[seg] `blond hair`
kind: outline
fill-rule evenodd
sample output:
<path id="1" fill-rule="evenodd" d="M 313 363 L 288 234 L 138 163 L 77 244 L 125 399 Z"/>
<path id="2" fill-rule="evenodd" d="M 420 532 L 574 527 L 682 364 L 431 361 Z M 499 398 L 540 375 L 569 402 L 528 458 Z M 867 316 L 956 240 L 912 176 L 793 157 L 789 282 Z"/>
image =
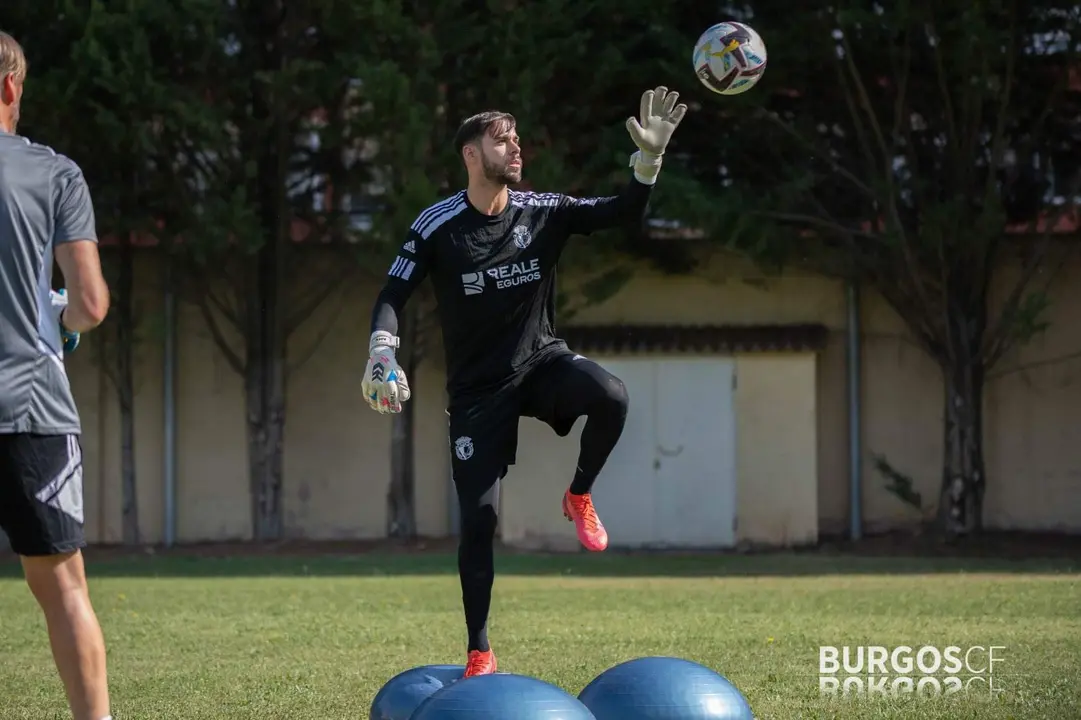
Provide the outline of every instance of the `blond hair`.
<path id="1" fill-rule="evenodd" d="M 25 80 L 28 66 L 25 55 L 21 46 L 12 36 L 0 30 L 0 79 L 10 74 L 14 74 L 16 82 L 21 83 Z"/>

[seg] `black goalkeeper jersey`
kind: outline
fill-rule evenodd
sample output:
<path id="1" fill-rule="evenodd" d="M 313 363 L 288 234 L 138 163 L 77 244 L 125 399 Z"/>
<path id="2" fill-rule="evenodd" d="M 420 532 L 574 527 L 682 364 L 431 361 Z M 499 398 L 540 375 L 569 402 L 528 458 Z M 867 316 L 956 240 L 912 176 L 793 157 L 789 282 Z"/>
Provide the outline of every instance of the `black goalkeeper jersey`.
<path id="1" fill-rule="evenodd" d="M 388 272 L 388 278 L 373 310 L 372 329 L 398 334 L 398 315 L 416 287 L 427 277 L 432 281 L 442 328 L 447 374 L 447 390 L 452 401 L 496 392 L 510 385 L 539 360 L 567 348 L 555 332 L 556 265 L 569 237 L 611 228 L 642 223 L 653 187 L 633 179 L 621 193 L 612 197 L 576 198 L 560 194 L 509 191 L 509 203 L 499 215 L 488 216 L 471 205 L 464 190 L 420 212 Z"/>

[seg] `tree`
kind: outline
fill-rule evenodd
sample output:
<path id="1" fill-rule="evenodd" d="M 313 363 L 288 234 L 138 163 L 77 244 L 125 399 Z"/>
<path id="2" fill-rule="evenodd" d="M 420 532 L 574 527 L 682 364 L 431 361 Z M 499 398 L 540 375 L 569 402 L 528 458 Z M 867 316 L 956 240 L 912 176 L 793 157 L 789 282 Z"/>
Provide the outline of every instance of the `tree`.
<path id="1" fill-rule="evenodd" d="M 22 132 L 73 158 L 82 167 L 94 198 L 103 263 L 110 287 L 113 311 L 86 345 L 98 339 L 99 361 L 116 392 L 120 413 L 122 511 L 123 540 L 129 544 L 141 543 L 135 462 L 136 422 L 134 411 L 137 332 L 140 314 L 134 292 L 135 258 L 137 239 L 161 233 L 160 217 L 168 215 L 173 193 L 163 186 L 162 171 L 172 164 L 160 141 L 163 135 L 178 133 L 189 116 L 175 111 L 191 93 L 184 86 L 173 58 L 184 55 L 191 43 L 176 30 L 206 7 L 206 2 L 148 3 L 109 3 L 98 0 L 91 2 L 14 3 L 4 9 L 8 27 L 25 46 L 31 67 Z"/>
<path id="2" fill-rule="evenodd" d="M 163 159 L 158 142 L 160 125 L 177 90 L 167 58 L 176 45 L 170 39 L 176 15 L 144 4 L 122 8 L 110 7 L 108 3 L 94 2 L 83 10 L 84 34 L 74 43 L 69 54 L 68 95 L 83 102 L 97 141 L 93 146 L 91 176 L 99 190 L 97 197 L 99 224 L 113 246 L 103 249 L 103 264 L 113 300 L 112 310 L 99 332 L 101 365 L 116 391 L 120 414 L 122 527 L 123 543 L 134 545 L 143 541 L 139 519 L 136 463 L 135 360 L 139 326 L 144 318 L 137 308 L 135 275 L 138 240 L 159 229 L 154 210 L 164 203 L 156 184 L 148 178 Z"/>
<path id="3" fill-rule="evenodd" d="M 323 1 L 300 4 L 247 0 L 219 5 L 212 27 L 205 30 L 209 58 L 204 78 L 207 97 L 216 117 L 214 137 L 179 143 L 181 172 L 190 179 L 180 190 L 190 198 L 191 215 L 182 221 L 202 229 L 185 237 L 184 251 L 189 267 L 186 283 L 189 299 L 199 307 L 210 333 L 231 367 L 244 378 L 253 537 L 272 540 L 282 534 L 282 484 L 286 393 L 291 355 L 304 359 L 311 351 L 286 352 L 294 332 L 358 269 L 353 254 L 362 255 L 369 246 L 362 226 L 371 204 L 366 186 L 374 179 L 367 146 L 371 124 L 391 120 L 371 107 L 369 87 L 389 82 L 383 76 L 407 72 L 387 65 L 379 56 L 372 27 L 389 27 L 395 16 L 394 6 Z"/>
<path id="4" fill-rule="evenodd" d="M 1046 289 L 1070 248 L 1049 232 L 1058 216 L 1076 211 L 1078 173 L 1076 84 L 1079 9 L 1047 2 L 899 3 L 849 2 L 825 8 L 805 9 L 765 1 L 747 18 L 763 35 L 772 53 L 764 81 L 747 95 L 714 103 L 718 110 L 689 120 L 698 124 L 697 175 L 705 184 L 723 188 L 724 209 L 711 226 L 726 226 L 730 242 L 768 263 L 798 263 L 824 273 L 868 283 L 884 297 L 943 372 L 945 435 L 940 521 L 950 535 L 979 530 L 986 482 L 982 440 L 982 398 L 987 371 L 1011 349 L 1045 327 Z M 993 281 L 1005 278 L 1011 285 L 1000 302 L 993 295 Z M 1020 267 L 1013 278 L 1003 275 L 1004 265 Z M 707 132 L 709 122 L 724 132 Z"/>

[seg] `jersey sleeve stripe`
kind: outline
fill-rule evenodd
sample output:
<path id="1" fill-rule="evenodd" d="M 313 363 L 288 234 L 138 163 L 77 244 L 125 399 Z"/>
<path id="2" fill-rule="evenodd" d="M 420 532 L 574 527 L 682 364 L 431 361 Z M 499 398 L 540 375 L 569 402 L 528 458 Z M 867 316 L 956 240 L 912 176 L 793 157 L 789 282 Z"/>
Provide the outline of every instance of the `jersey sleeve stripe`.
<path id="1" fill-rule="evenodd" d="M 533 191 L 529 191 L 509 190 L 510 195 L 522 197 L 560 197 L 564 194 L 553 192 L 546 192 L 540 193 Z"/>
<path id="2" fill-rule="evenodd" d="M 395 260 L 390 269 L 388 275 L 399 278 L 403 280 L 409 280 L 415 267 L 415 262 L 398 256 Z"/>
<path id="3" fill-rule="evenodd" d="M 543 193 L 539 193 L 532 191 L 524 191 L 510 190 L 509 195 L 524 198 L 559 198 L 563 196 L 561 193 L 547 192 Z"/>
<path id="4" fill-rule="evenodd" d="M 457 202 L 453 204 L 441 209 L 439 213 L 426 220 L 416 231 L 425 241 L 436 230 L 445 223 L 466 209 L 466 204 L 464 198 L 459 198 Z"/>
<path id="5" fill-rule="evenodd" d="M 512 191 L 509 196 L 512 203 L 519 206 L 546 207 L 556 207 L 564 196 L 556 193 L 544 193 L 522 192 Z"/>
<path id="6" fill-rule="evenodd" d="M 411 230 L 419 233 L 422 227 L 432 219 L 449 208 L 463 201 L 464 196 L 464 192 L 460 192 L 452 196 L 434 204 L 420 213 L 412 225 Z"/>
<path id="7" fill-rule="evenodd" d="M 420 226 L 433 215 L 437 213 L 444 207 L 454 204 L 458 200 L 458 196 L 456 195 L 440 201 L 428 207 L 419 214 L 411 227 L 414 231 L 419 229 Z"/>

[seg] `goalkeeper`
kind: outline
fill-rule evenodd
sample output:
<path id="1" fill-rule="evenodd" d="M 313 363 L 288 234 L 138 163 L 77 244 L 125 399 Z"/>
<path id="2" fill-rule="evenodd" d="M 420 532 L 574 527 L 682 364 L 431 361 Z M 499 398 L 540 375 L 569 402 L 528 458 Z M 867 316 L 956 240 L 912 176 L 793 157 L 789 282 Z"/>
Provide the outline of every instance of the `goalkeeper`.
<path id="1" fill-rule="evenodd" d="M 642 222 L 669 141 L 688 109 L 674 93 L 661 86 L 642 95 L 639 118 L 627 118 L 627 129 L 638 150 L 630 157 L 634 175 L 619 195 L 581 199 L 554 193 L 521 192 L 507 188 L 522 179 L 521 146 L 514 117 L 504 112 L 484 112 L 463 121 L 454 141 L 468 173 L 468 188 L 427 208 L 415 218 L 373 309 L 370 353 L 362 388 L 369 405 L 381 413 L 397 413 L 410 396 L 408 381 L 395 359 L 399 313 L 423 278 L 430 277 L 438 304 L 445 350 L 452 471 L 460 506 L 459 570 L 468 637 L 466 677 L 496 672 L 496 659 L 488 643 L 487 625 L 494 574 L 493 553 L 500 483 L 515 462 L 519 417 L 534 417 L 548 424 L 560 436 L 567 436 L 578 418 L 585 415 L 577 467 L 562 500 L 562 509 L 586 549 L 602 552 L 609 540 L 591 499 L 591 486 L 621 435 L 629 406 L 624 383 L 592 361 L 571 351 L 555 334 L 554 319 L 557 262 L 569 237 Z"/>

